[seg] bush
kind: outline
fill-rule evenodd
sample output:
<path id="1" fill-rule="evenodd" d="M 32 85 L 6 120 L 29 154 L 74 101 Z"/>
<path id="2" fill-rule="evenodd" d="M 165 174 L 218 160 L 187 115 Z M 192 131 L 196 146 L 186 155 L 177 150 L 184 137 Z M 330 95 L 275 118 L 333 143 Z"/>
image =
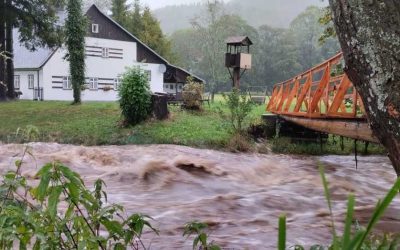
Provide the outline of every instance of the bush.
<path id="1" fill-rule="evenodd" d="M 240 133 L 237 133 L 233 135 L 229 141 L 227 147 L 231 152 L 248 152 L 252 150 L 253 148 L 252 144 L 250 143 L 250 139 L 246 136 Z"/>
<path id="2" fill-rule="evenodd" d="M 195 110 L 201 110 L 202 102 L 202 96 L 204 89 L 204 88 L 203 84 L 194 81 L 193 77 L 188 77 L 187 80 L 186 84 L 184 87 L 182 94 L 184 106 L 186 109 Z"/>
<path id="3" fill-rule="evenodd" d="M 157 230 L 153 228 L 149 222 L 150 217 L 139 214 L 125 215 L 125 210 L 120 204 L 107 205 L 107 194 L 103 191 L 104 183 L 101 179 L 96 181 L 93 189 L 88 189 L 79 175 L 67 167 L 57 162 L 49 163 L 42 167 L 36 175 L 40 183 L 35 187 L 30 186 L 26 178 L 22 174 L 23 156 L 21 160 L 16 161 L 14 171 L 8 171 L 3 177 L 0 186 L 0 249 L 15 249 L 18 245 L 20 249 L 142 249 L 143 244 L 141 240 L 142 233 L 146 228 L 158 234 Z M 31 154 L 29 147 L 25 147 L 23 154 Z"/>
<path id="4" fill-rule="evenodd" d="M 122 83 L 119 88 L 119 100 L 121 111 L 126 123 L 133 125 L 135 125 L 147 119 L 151 112 L 151 94 L 147 74 L 142 70 L 138 67 L 134 67 L 128 69 L 125 73 L 122 78 Z"/>
<path id="5" fill-rule="evenodd" d="M 229 95 L 223 94 L 223 98 L 225 99 L 226 104 L 229 111 L 228 115 L 226 115 L 220 110 L 221 117 L 230 121 L 230 124 L 234 134 L 243 133 L 243 123 L 245 119 L 251 112 L 254 104 L 252 102 L 246 95 L 239 93 L 241 92 L 237 89 L 235 87 Z"/>

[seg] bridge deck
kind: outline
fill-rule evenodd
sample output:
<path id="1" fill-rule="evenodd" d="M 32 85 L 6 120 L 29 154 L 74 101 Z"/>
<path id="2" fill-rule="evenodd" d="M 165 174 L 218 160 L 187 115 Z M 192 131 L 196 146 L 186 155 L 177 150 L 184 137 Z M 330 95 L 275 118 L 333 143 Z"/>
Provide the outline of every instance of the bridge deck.
<path id="1" fill-rule="evenodd" d="M 315 130 L 373 142 L 378 142 L 368 125 L 366 117 L 363 103 L 358 93 L 349 79 L 342 69 L 344 64 L 342 52 L 326 61 L 293 78 L 281 83 L 276 84 L 273 89 L 273 93 L 267 106 L 267 111 L 278 115 L 287 120 Z"/>

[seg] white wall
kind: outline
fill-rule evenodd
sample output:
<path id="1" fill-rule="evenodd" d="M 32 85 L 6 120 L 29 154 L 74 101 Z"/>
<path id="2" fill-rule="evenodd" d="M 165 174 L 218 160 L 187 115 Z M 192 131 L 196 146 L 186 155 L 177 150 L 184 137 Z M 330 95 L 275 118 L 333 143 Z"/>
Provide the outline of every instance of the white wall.
<path id="1" fill-rule="evenodd" d="M 22 92 L 22 94 L 19 99 L 29 100 L 33 100 L 34 96 L 34 89 L 29 89 L 28 82 L 28 77 L 29 75 L 33 75 L 34 79 L 34 88 L 38 88 L 38 79 L 40 84 L 43 80 L 43 77 L 42 72 L 40 72 L 33 70 L 15 70 L 14 75 L 20 77 L 20 88 L 15 90 L 18 91 L 18 90 Z"/>
<path id="2" fill-rule="evenodd" d="M 99 78 L 99 90 L 86 90 L 82 91 L 82 101 L 114 101 L 118 99 L 118 95 L 117 91 L 113 89 L 108 91 L 101 89 L 106 86 L 113 88 L 113 80 L 125 72 L 127 67 L 138 66 L 145 70 L 151 70 L 152 74 L 150 85 L 151 92 L 163 92 L 163 73 L 161 73 L 159 64 L 145 64 L 137 62 L 137 54 L 136 43 L 104 39 L 86 37 L 86 46 L 90 46 L 85 53 L 92 55 L 98 55 L 102 47 L 122 50 L 123 58 L 106 58 L 90 56 L 86 56 L 86 77 L 94 77 Z M 59 48 L 43 68 L 44 100 L 62 100 L 69 101 L 73 100 L 73 94 L 72 90 L 68 90 L 62 89 L 62 76 L 69 76 L 69 62 L 63 59 L 66 53 L 65 48 Z M 114 53 L 116 50 L 112 50 Z"/>

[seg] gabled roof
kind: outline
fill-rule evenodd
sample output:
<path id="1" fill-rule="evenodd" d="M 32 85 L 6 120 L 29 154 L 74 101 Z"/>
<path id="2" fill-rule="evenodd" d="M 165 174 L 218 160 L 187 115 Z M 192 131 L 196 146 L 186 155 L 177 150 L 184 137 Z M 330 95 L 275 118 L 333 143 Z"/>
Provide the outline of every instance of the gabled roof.
<path id="1" fill-rule="evenodd" d="M 38 69 L 44 66 L 44 65 L 51 57 L 57 49 L 43 48 L 39 48 L 35 51 L 31 51 L 27 49 L 23 45 L 19 43 L 18 37 L 19 35 L 18 30 L 14 29 L 14 54 L 17 55 L 14 59 L 14 69 Z M 167 65 L 182 71 L 189 75 L 193 76 L 200 81 L 205 82 L 205 81 L 198 77 L 190 73 L 184 69 L 178 67 L 171 64 L 165 59 L 156 52 L 133 35 L 110 17 L 104 13 L 94 4 L 86 11 L 86 16 L 91 10 L 95 10 L 117 27 L 127 35 L 134 41 L 142 46 L 157 58 L 163 63 Z M 57 14 L 59 18 L 58 22 L 60 25 L 64 25 L 67 15 L 66 11 L 61 11 Z"/>
<path id="2" fill-rule="evenodd" d="M 249 37 L 245 36 L 232 36 L 227 38 L 226 43 L 229 45 L 239 45 L 248 46 L 253 44 Z"/>
<path id="3" fill-rule="evenodd" d="M 170 64 L 169 62 L 152 49 L 141 41 L 135 36 L 128 31 L 118 23 L 110 17 L 104 13 L 94 4 L 88 9 L 87 13 L 88 12 L 93 8 L 94 8 L 106 18 L 123 31 L 128 35 L 136 42 L 142 45 L 157 57 L 164 63 L 168 65 Z"/>
<path id="4" fill-rule="evenodd" d="M 19 69 L 37 69 L 42 67 L 47 61 L 51 56 L 54 53 L 55 49 L 51 49 L 46 47 L 44 48 L 38 48 L 34 51 L 29 50 L 23 45 L 19 43 L 19 33 L 17 29 L 14 29 L 13 33 L 14 51 L 14 64 L 14 68 Z"/>

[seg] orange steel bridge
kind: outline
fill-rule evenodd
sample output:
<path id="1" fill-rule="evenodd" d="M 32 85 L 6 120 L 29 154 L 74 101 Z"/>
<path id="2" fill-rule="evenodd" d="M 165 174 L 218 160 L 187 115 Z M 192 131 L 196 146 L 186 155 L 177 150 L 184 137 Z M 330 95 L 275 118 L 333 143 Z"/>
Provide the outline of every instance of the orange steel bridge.
<path id="1" fill-rule="evenodd" d="M 379 143 L 373 134 L 367 121 L 363 103 L 352 83 L 342 69 L 344 64 L 342 52 L 326 61 L 293 78 L 281 83 L 276 84 L 273 89 L 272 95 L 267 106 L 267 111 L 277 115 L 283 119 L 313 130 L 347 137 L 370 142 Z"/>

